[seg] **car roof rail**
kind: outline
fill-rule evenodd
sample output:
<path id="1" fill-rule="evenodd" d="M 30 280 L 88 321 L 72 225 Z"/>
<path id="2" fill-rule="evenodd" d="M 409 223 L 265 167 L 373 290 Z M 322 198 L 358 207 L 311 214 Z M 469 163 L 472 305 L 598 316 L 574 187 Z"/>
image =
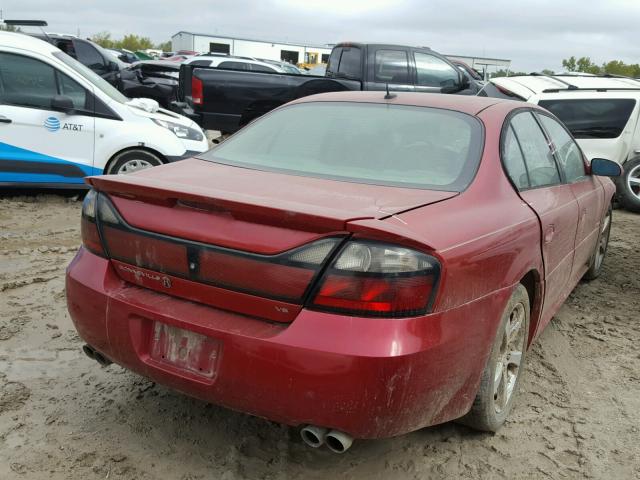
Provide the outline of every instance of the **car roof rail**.
<path id="1" fill-rule="evenodd" d="M 569 90 L 575 90 L 579 89 L 579 87 L 559 78 L 558 77 L 554 75 L 545 74 L 543 73 L 533 72 L 528 75 L 533 76 L 538 76 L 548 78 L 567 86 L 568 91 Z"/>

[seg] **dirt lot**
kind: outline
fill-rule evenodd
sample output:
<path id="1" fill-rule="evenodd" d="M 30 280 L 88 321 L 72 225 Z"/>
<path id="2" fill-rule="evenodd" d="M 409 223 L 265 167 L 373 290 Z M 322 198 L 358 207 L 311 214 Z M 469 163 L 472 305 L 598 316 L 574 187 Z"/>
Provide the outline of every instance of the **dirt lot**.
<path id="1" fill-rule="evenodd" d="M 580 285 L 531 351 L 522 390 L 509 422 L 498 435 L 479 434 L 451 423 L 388 440 L 359 442 L 345 455 L 335 455 L 324 449 L 313 451 L 302 443 L 296 430 L 199 402 L 168 390 L 115 366 L 102 368 L 81 353 L 81 343 L 66 312 L 63 273 L 78 247 L 80 202 L 57 196 L 0 198 L 0 479 L 224 479 L 280 479 L 339 478 L 376 479 L 477 478 L 640 479 L 640 254 L 640 216 L 616 210 L 611 243 L 604 274 L 598 281 Z"/>

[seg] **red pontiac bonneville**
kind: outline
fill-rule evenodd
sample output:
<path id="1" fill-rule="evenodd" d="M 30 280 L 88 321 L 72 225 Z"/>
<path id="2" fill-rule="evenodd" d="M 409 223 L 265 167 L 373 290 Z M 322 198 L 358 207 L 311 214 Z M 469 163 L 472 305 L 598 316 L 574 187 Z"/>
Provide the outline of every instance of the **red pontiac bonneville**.
<path id="1" fill-rule="evenodd" d="M 67 271 L 67 306 L 89 356 L 104 364 L 113 361 L 156 382 L 213 403 L 301 428 L 303 439 L 313 447 L 326 443 L 334 452 L 348 449 L 353 438 L 389 437 L 455 419 L 482 430 L 497 431 L 510 411 L 525 362 L 526 350 L 582 278 L 595 278 L 600 272 L 609 237 L 614 184 L 606 177 L 621 173 L 618 164 L 600 158 L 588 163 L 567 130 L 549 112 L 532 105 L 497 99 L 430 94 L 400 94 L 386 98 L 383 91 L 313 95 L 274 110 L 200 157 L 123 176 L 92 176 L 82 212 L 82 246 Z"/>

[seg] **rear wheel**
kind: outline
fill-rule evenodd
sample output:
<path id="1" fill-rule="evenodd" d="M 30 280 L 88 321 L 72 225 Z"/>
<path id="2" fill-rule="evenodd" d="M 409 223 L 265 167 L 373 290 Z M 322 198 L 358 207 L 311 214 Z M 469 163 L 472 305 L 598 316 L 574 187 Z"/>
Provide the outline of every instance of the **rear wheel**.
<path id="1" fill-rule="evenodd" d="M 618 186 L 617 197 L 622 207 L 630 211 L 640 213 L 640 158 L 636 158 L 629 161 L 624 164 L 624 172 L 617 182 Z"/>
<path id="2" fill-rule="evenodd" d="M 146 150 L 140 149 L 133 149 L 119 153 L 112 159 L 106 172 L 108 174 L 127 174 L 155 166 L 161 165 L 163 162 L 158 156 Z"/>
<path id="3" fill-rule="evenodd" d="M 459 421 L 477 430 L 496 432 L 504 423 L 511 409 L 519 384 L 525 361 L 529 327 L 530 307 L 529 297 L 526 288 L 520 283 L 515 289 L 504 311 L 488 361 L 482 376 L 481 383 L 472 407 L 468 414 Z"/>
<path id="4" fill-rule="evenodd" d="M 598 241 L 590 262 L 588 271 L 585 274 L 583 278 L 587 280 L 591 280 L 597 278 L 601 273 L 604 260 L 607 252 L 610 235 L 612 220 L 612 207 L 610 206 L 602 221 Z"/>

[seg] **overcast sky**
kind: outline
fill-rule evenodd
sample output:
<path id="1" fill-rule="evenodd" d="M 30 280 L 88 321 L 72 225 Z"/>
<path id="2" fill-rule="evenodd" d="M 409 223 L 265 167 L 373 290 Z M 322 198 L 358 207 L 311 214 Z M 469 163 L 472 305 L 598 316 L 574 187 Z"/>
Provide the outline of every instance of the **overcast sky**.
<path id="1" fill-rule="evenodd" d="M 0 6 L 5 18 L 43 19 L 49 21 L 49 32 L 79 33 L 84 37 L 107 30 L 117 39 L 127 33 L 135 33 L 150 37 L 155 42 L 167 41 L 174 33 L 182 30 L 261 39 L 322 44 L 349 40 L 387 42 L 429 46 L 440 53 L 511 59 L 514 70 L 537 71 L 546 68 L 561 71 L 561 60 L 571 55 L 589 56 L 597 63 L 614 59 L 635 63 L 640 62 L 640 0 L 585 1 L 581 0 L 485 0 L 218 0 L 157 0 L 153 1 L 113 0 L 107 2 L 48 0 L 0 0 Z"/>

